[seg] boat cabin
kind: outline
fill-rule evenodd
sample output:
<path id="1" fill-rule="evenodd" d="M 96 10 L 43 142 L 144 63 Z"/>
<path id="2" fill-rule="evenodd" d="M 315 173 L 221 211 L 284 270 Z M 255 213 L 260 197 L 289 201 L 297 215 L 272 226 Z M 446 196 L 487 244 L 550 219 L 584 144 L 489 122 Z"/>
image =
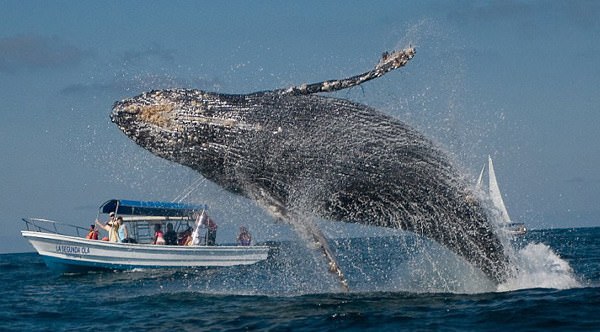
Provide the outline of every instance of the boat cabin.
<path id="1" fill-rule="evenodd" d="M 196 205 L 183 203 L 150 201 L 139 201 L 112 199 L 102 204 L 99 208 L 99 220 L 104 223 L 108 218 L 108 214 L 114 212 L 116 217 L 121 216 L 130 236 L 138 243 L 147 244 L 152 243 L 154 236 L 154 229 L 155 225 L 160 224 L 163 232 L 166 233 L 168 224 L 171 223 L 178 236 L 187 231 L 193 231 L 195 227 L 196 222 L 208 209 L 207 205 Z M 207 240 L 207 231 L 206 227 L 198 227 L 201 233 L 199 237 L 200 241 L 199 245 L 205 245 Z M 100 214 L 106 214 L 107 218 L 101 218 Z"/>

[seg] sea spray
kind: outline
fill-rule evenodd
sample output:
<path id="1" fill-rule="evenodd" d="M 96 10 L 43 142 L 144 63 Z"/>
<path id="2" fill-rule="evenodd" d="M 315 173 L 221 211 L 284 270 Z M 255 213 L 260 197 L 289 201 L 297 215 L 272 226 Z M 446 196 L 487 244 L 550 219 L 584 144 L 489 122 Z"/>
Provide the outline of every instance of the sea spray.
<path id="1" fill-rule="evenodd" d="M 513 264 L 516 268 L 516 274 L 506 282 L 498 285 L 498 291 L 510 291 L 529 288 L 543 288 L 566 289 L 582 286 L 577 280 L 569 263 L 557 255 L 548 245 L 541 243 L 529 243 L 523 248 L 517 251 L 511 259 Z"/>

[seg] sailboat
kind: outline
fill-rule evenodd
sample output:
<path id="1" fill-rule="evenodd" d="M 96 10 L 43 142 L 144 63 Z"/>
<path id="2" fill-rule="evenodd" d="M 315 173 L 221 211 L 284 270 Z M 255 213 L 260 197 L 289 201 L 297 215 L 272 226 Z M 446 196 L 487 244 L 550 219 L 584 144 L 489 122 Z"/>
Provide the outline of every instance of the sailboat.
<path id="1" fill-rule="evenodd" d="M 489 180 L 488 187 L 488 194 L 490 199 L 498 214 L 501 228 L 509 234 L 518 235 L 522 235 L 526 233 L 527 229 L 523 223 L 515 223 L 511 221 L 500 191 L 496 177 L 492 159 L 488 154 L 488 176 Z M 477 188 L 483 188 L 483 177 L 486 165 L 484 164 L 477 181 Z"/>

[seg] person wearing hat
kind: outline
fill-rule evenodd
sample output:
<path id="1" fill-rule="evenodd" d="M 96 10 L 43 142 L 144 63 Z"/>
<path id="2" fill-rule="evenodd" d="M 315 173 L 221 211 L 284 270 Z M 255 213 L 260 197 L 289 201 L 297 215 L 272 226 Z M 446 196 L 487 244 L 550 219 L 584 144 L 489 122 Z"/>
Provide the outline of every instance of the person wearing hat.
<path id="1" fill-rule="evenodd" d="M 109 225 L 111 225 L 116 221 L 115 212 L 110 212 L 109 215 L 109 219 L 106 224 Z"/>
<path id="2" fill-rule="evenodd" d="M 118 235 L 119 222 L 118 224 L 116 221 L 115 214 L 114 212 L 110 212 L 109 217 L 109 219 L 105 225 L 98 220 L 95 221 L 96 225 L 108 232 L 109 236 L 109 241 L 112 242 L 119 242 Z"/>

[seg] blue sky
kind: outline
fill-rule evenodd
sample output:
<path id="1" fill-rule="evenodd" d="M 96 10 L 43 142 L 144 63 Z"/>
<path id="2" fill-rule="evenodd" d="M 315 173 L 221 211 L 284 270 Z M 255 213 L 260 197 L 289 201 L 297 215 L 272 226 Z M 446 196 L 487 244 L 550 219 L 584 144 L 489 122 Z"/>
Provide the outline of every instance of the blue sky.
<path id="1" fill-rule="evenodd" d="M 111 198 L 172 200 L 199 177 L 193 171 L 157 158 L 128 141 L 107 118 L 113 102 L 156 88 L 185 87 L 228 93 L 243 93 L 349 76 L 372 68 L 383 51 L 415 45 L 418 53 L 409 66 L 358 88 L 336 94 L 377 108 L 416 127 L 443 146 L 466 174 L 474 178 L 489 153 L 494 159 L 498 178 L 510 215 L 534 228 L 600 226 L 600 197 L 600 59 L 600 4 L 596 1 L 509 1 L 459 2 L 431 1 L 404 4 L 396 1 L 305 1 L 293 3 L 274 1 L 151 1 L 0 1 L 0 210 L 3 214 L 0 252 L 31 251 L 31 247 L 20 237 L 21 217 L 46 217 L 84 226 L 95 220 L 98 205 Z M 229 194 L 206 181 L 187 200 L 208 203 L 222 224 L 221 241 L 228 241 L 235 231 L 228 231 L 225 221 L 251 223 L 258 239 L 270 239 L 285 231 L 249 201 Z"/>

